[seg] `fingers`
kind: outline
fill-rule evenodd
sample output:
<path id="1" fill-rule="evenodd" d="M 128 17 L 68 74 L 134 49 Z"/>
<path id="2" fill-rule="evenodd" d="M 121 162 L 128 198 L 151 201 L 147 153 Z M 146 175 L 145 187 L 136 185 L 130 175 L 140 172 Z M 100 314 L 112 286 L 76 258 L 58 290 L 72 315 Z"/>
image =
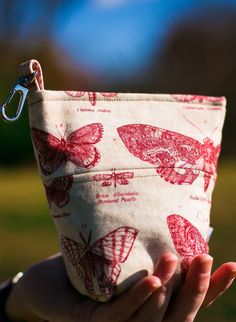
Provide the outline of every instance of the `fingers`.
<path id="1" fill-rule="evenodd" d="M 232 262 L 228 263 L 226 263 L 220 266 L 212 275 L 210 281 L 210 285 L 204 301 L 202 306 L 208 306 L 221 295 L 228 289 L 233 282 L 236 276 L 236 263 Z"/>
<path id="2" fill-rule="evenodd" d="M 209 286 L 210 281 L 210 277 L 213 259 L 208 255 L 200 255 L 195 258 L 191 264 L 184 283 L 181 287 L 177 295 L 168 315 L 165 320 L 165 322 L 183 322 L 187 321 L 189 322 L 194 321 L 194 319 L 203 302 Z"/>
<path id="3" fill-rule="evenodd" d="M 163 285 L 170 281 L 171 277 L 172 278 L 177 266 L 178 260 L 178 259 L 175 254 L 169 253 L 165 253 L 167 254 L 162 255 L 156 268 L 154 274 L 155 276 L 159 277 Z"/>
<path id="4" fill-rule="evenodd" d="M 170 297 L 171 289 L 167 288 L 167 284 L 170 280 L 175 272 L 178 260 L 176 256 L 172 254 L 166 254 L 161 257 L 156 270 L 155 275 L 144 278 L 122 295 L 117 298 L 114 302 L 106 304 L 103 308 L 104 311 L 103 316 L 103 321 L 110 321 L 123 322 L 128 320 L 134 322 L 142 321 L 143 322 L 147 321 L 149 322 L 154 321 L 156 322 L 161 321 Z M 156 319 L 158 315 L 158 321 Z"/>
<path id="5" fill-rule="evenodd" d="M 172 278 L 175 272 L 178 263 L 178 259 L 175 255 L 170 253 L 166 253 L 161 257 L 157 267 L 155 271 L 155 275 L 161 280 L 162 286 L 152 293 L 152 294 L 143 305 L 136 313 L 130 321 L 135 322 L 141 321 L 156 322 L 162 321 L 167 307 L 168 305 L 172 290 Z"/>
<path id="6" fill-rule="evenodd" d="M 120 322 L 127 321 L 143 304 L 151 295 L 154 292 L 161 287 L 161 282 L 159 278 L 155 276 L 149 276 L 144 278 L 137 283 L 126 292 L 118 297 L 114 302 L 106 304 L 103 308 L 104 310 L 103 321 L 113 321 Z"/>

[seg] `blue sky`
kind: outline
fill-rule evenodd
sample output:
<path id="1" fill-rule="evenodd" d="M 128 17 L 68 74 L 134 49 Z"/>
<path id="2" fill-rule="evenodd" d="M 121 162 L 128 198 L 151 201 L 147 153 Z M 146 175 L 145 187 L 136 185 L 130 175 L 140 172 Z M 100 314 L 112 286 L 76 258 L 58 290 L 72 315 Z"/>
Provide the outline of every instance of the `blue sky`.
<path id="1" fill-rule="evenodd" d="M 107 77 L 120 79 L 132 76 L 146 67 L 154 57 L 154 49 L 161 51 L 164 47 L 167 36 L 175 25 L 198 8 L 211 4 L 224 6 L 233 5 L 236 9 L 236 0 L 155 0 L 71 0 L 56 9 L 55 17 L 51 17 L 51 29 L 45 34 L 39 33 L 44 24 L 43 17 L 47 0 L 33 0 L 29 1 L 23 0 L 19 1 L 15 0 L 15 4 L 11 9 L 14 13 L 11 23 L 19 34 L 23 36 L 18 41 L 22 43 L 25 35 L 30 33 L 30 26 L 34 24 L 38 33 L 34 36 L 31 32 L 30 44 L 37 43 L 41 38 L 50 36 L 57 42 L 57 48 L 62 47 L 75 65 L 82 66 L 90 71 Z M 0 31 L 0 36 L 7 33 L 2 24 Z M 19 31 L 19 19 L 24 21 Z M 1 11 L 2 3 L 0 0 L 0 21 L 2 12 Z"/>
<path id="2" fill-rule="evenodd" d="M 200 7 L 208 4 L 221 5 L 232 4 L 236 6 L 236 0 L 215 0 L 209 1 L 199 0 L 195 1 L 189 0 L 145 0 L 147 1 L 135 0 L 124 1 L 118 0 L 114 1 L 110 0 L 98 0 L 96 1 L 82 1 L 79 6 L 77 1 L 72 1 L 66 12 L 63 10 L 59 12 L 55 21 L 55 37 L 57 41 L 66 51 L 70 53 L 71 59 L 76 63 L 82 64 L 86 68 L 101 74 L 112 75 L 122 78 L 146 67 L 148 61 L 152 59 L 154 51 L 154 44 L 156 44 L 157 49 L 161 50 L 165 43 L 165 38 L 171 29 L 188 14 Z"/>

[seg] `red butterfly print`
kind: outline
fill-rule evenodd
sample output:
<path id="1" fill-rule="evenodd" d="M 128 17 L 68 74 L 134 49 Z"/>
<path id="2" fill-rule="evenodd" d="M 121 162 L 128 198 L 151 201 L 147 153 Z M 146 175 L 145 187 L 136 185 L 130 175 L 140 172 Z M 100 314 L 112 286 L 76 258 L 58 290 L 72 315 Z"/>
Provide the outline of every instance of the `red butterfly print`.
<path id="1" fill-rule="evenodd" d="M 179 215 L 174 214 L 167 217 L 167 222 L 168 226 L 175 248 L 178 253 L 183 259 L 181 264 L 183 272 L 185 272 L 192 261 L 197 255 L 204 254 L 208 254 L 208 246 L 206 242 L 203 238 L 198 229 L 194 226 L 185 218 Z"/>
<path id="2" fill-rule="evenodd" d="M 117 184 L 124 185 L 128 185 L 129 183 L 129 179 L 131 179 L 134 177 L 134 173 L 132 172 L 122 172 L 116 173 L 114 168 L 111 174 L 98 174 L 93 176 L 94 180 L 99 182 L 102 181 L 102 187 L 111 186 L 113 183 L 115 188 L 117 187 Z"/>
<path id="3" fill-rule="evenodd" d="M 87 241 L 80 231 L 79 235 L 81 239 L 81 243 L 76 242 L 68 237 L 62 236 L 62 247 L 69 260 L 75 268 L 78 275 L 84 284 L 85 288 L 92 297 L 96 295 L 94 284 L 98 286 L 102 295 L 106 296 L 110 296 L 116 284 L 119 276 L 121 272 L 121 268 L 120 264 L 126 261 L 130 253 L 138 233 L 137 229 L 130 227 L 120 227 L 91 244 L 91 230 Z"/>
<path id="4" fill-rule="evenodd" d="M 50 208 L 52 203 L 53 202 L 58 206 L 56 207 L 62 208 L 68 204 L 70 198 L 68 192 L 68 190 L 72 187 L 73 181 L 73 176 L 63 176 L 65 177 L 60 177 L 53 180 L 51 184 L 48 186 L 44 184 L 46 194 L 49 204 Z"/>
<path id="5" fill-rule="evenodd" d="M 172 95 L 173 98 L 177 101 L 181 102 L 185 102 L 190 103 L 194 101 L 198 101 L 199 103 L 203 103 L 205 101 L 218 103 L 216 102 L 222 102 L 226 99 L 223 97 L 213 97 L 209 96 L 191 95 L 179 95 L 175 94 L 177 95 Z"/>
<path id="6" fill-rule="evenodd" d="M 99 94 L 103 96 L 108 98 L 117 96 L 119 94 L 117 93 L 111 93 L 103 92 L 97 93 L 99 92 L 94 92 L 76 91 L 65 91 L 69 96 L 76 97 L 81 97 L 85 95 L 87 92 L 89 100 L 92 106 L 95 106 L 97 101 L 97 95 Z"/>
<path id="7" fill-rule="evenodd" d="M 39 162 L 41 169 L 44 175 L 50 175 L 64 163 L 70 161 L 82 168 L 92 168 L 100 161 L 100 151 L 93 145 L 98 143 L 101 140 L 103 132 L 103 126 L 99 123 L 93 123 L 80 128 L 70 134 L 66 139 L 62 137 L 61 139 L 41 130 L 34 128 L 31 129 L 32 139 L 34 143 L 35 147 L 38 152 Z"/>
<path id="8" fill-rule="evenodd" d="M 202 143 L 192 138 L 179 133 L 164 129 L 149 125 L 139 124 L 130 124 L 118 128 L 117 130 L 120 137 L 130 153 L 142 160 L 154 165 L 157 166 L 156 171 L 164 180 L 170 183 L 179 185 L 186 184 L 192 184 L 199 175 L 200 171 L 204 171 L 204 191 L 206 191 L 209 185 L 211 176 L 215 174 L 217 165 L 218 158 L 220 151 L 220 145 L 214 146 L 213 142 L 210 138 L 206 138 Z"/>

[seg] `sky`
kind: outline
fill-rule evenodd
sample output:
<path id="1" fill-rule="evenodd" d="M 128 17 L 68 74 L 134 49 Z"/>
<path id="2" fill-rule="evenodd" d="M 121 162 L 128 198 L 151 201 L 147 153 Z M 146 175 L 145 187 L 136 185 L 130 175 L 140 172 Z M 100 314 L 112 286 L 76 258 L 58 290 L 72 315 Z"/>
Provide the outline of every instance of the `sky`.
<path id="1" fill-rule="evenodd" d="M 21 37 L 17 40 L 22 43 L 25 36 L 30 33 L 31 27 L 34 24 L 39 32 L 35 35 L 31 35 L 30 43 L 37 43 L 41 38 L 50 36 L 56 43 L 56 48 L 61 49 L 66 52 L 73 63 L 99 75 L 103 75 L 108 79 L 113 78 L 123 80 L 134 75 L 149 66 L 156 52 L 161 52 L 165 46 L 165 41 L 175 26 L 198 9 L 203 7 L 203 12 L 209 10 L 205 5 L 222 6 L 230 5 L 236 8 L 236 0 L 145 0 L 71 0 L 56 8 L 54 17 L 51 18 L 50 30 L 45 30 L 40 36 L 40 31 L 44 24 L 43 16 L 46 9 L 47 0 L 15 1 L 15 5 L 11 9 L 14 13 L 10 22 Z M 7 34 L 3 24 L 0 28 L 0 37 Z M 0 21 L 4 21 L 2 17 L 3 13 L 1 9 L 3 2 L 0 1 Z M 19 19 L 24 21 L 19 31 Z M 15 45 L 18 41 L 12 38 Z"/>
<path id="2" fill-rule="evenodd" d="M 194 0 L 125 0 L 97 0 L 83 2 L 79 5 L 77 1 L 73 1 L 65 14 L 64 10 L 59 11 L 55 21 L 55 31 L 54 36 L 59 45 L 63 47 L 70 55 L 75 64 L 78 63 L 91 71 L 100 74 L 105 74 L 109 79 L 113 74 L 117 78 L 123 78 L 143 69 L 150 63 L 154 56 L 154 48 L 156 45 L 156 50 L 160 50 L 164 47 L 167 36 L 171 29 L 186 16 L 195 10 L 208 4 L 219 5 L 232 5 L 236 7 L 236 0 L 216 0 L 212 1 L 200 0 L 192 1 Z"/>

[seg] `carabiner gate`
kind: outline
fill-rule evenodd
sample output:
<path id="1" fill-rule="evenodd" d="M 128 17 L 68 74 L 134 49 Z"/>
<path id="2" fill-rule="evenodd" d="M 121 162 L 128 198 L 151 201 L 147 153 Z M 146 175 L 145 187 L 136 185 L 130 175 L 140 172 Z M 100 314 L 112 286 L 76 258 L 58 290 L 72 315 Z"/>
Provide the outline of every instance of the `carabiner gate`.
<path id="1" fill-rule="evenodd" d="M 30 76 L 26 77 L 21 77 L 18 79 L 18 83 L 14 86 L 5 102 L 1 105 L 0 106 L 0 116 L 4 121 L 9 122 L 13 122 L 17 121 L 20 117 L 22 113 L 24 105 L 28 92 L 28 87 L 33 80 L 35 79 L 37 72 L 33 72 Z M 20 96 L 18 106 L 16 112 L 14 116 L 8 116 L 6 110 L 7 106 L 11 101 L 13 98 L 18 92 Z"/>

